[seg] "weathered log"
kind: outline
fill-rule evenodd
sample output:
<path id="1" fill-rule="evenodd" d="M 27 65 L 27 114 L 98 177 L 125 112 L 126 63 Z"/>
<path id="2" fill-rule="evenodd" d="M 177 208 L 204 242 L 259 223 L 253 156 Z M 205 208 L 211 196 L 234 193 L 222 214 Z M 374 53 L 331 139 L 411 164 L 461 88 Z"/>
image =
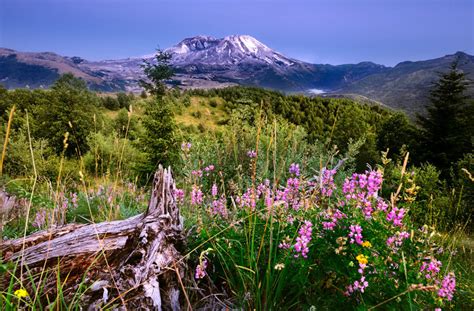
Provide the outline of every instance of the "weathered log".
<path id="1" fill-rule="evenodd" d="M 0 251 L 3 261 L 18 262 L 17 274 L 22 270 L 22 281 L 27 284 L 32 278 L 36 283 L 41 278 L 46 281 L 42 296 L 55 295 L 58 274 L 65 284 L 62 290 L 67 299 L 73 297 L 81 284 L 91 288 L 80 298 L 80 304 L 93 310 L 105 307 L 123 310 L 159 310 L 163 309 L 180 310 L 180 279 L 184 273 L 184 263 L 178 250 L 184 241 L 182 222 L 175 198 L 175 184 L 170 170 L 163 169 L 160 165 L 159 170 L 155 173 L 150 201 L 146 213 L 121 221 L 104 222 L 90 225 L 74 224 L 39 232 L 20 239 L 3 241 Z"/>

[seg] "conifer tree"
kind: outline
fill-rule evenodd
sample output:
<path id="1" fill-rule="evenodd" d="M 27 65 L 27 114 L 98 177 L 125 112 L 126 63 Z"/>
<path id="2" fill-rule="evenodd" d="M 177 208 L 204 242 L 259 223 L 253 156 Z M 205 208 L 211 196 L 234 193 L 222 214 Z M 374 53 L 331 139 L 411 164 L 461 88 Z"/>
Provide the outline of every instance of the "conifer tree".
<path id="1" fill-rule="evenodd" d="M 442 172 L 445 178 L 449 175 L 449 170 L 452 164 L 458 161 L 465 153 L 472 152 L 473 145 L 472 140 L 473 136 L 472 127 L 473 118 L 472 113 L 472 103 L 467 101 L 468 97 L 464 94 L 467 88 L 468 82 L 464 73 L 458 69 L 458 62 L 455 61 L 448 72 L 440 74 L 439 79 L 434 85 L 430 95 L 432 105 L 428 107 L 426 116 L 418 116 L 418 123 L 421 127 L 423 135 L 423 145 L 425 152 L 425 159 L 437 166 Z"/>
<path id="2" fill-rule="evenodd" d="M 143 124 L 145 131 L 142 140 L 143 151 L 147 154 L 147 163 L 144 168 L 145 173 L 153 173 L 160 163 L 165 166 L 176 164 L 178 156 L 178 145 L 175 133 L 175 126 L 174 115 L 169 103 L 163 98 L 167 91 L 165 81 L 169 79 L 173 76 L 173 70 L 169 63 L 171 55 L 158 49 L 153 62 L 144 61 L 144 72 L 147 77 L 147 81 L 141 79 L 140 83 L 150 94 L 154 96 L 154 100 L 149 103 L 143 120 Z"/>

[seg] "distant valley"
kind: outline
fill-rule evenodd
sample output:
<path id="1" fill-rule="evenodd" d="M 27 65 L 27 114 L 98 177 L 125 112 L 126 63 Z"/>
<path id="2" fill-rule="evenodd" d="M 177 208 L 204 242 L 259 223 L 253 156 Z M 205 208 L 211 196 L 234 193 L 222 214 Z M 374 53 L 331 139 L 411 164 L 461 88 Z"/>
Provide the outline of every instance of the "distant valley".
<path id="1" fill-rule="evenodd" d="M 423 112 L 424 106 L 428 104 L 428 95 L 431 85 L 437 78 L 437 73 L 446 71 L 454 60 L 458 60 L 460 69 L 467 73 L 468 78 L 474 80 L 474 56 L 460 52 L 435 59 L 422 61 L 403 62 L 392 68 L 370 62 L 342 65 L 312 64 L 288 57 L 271 49 L 251 36 L 235 35 L 219 39 L 207 36 L 199 36 L 185 39 L 176 45 L 165 50 L 172 55 L 172 64 L 176 71 L 175 84 L 183 88 L 212 88 L 233 85 L 246 85 L 274 89 L 289 93 L 301 93 L 312 95 L 362 97 L 379 102 L 391 107 L 404 110 L 411 114 Z M 126 91 L 139 92 L 138 80 L 144 76 L 140 65 L 144 59 L 151 59 L 153 55 L 115 60 L 89 61 L 79 57 L 65 57 L 50 52 L 38 53 L 17 51 L 0 47 L 0 83 L 8 88 L 47 88 L 63 73 L 70 72 L 86 81 L 91 89 L 105 92 Z M 474 95 L 474 85 L 469 86 L 469 94 Z"/>

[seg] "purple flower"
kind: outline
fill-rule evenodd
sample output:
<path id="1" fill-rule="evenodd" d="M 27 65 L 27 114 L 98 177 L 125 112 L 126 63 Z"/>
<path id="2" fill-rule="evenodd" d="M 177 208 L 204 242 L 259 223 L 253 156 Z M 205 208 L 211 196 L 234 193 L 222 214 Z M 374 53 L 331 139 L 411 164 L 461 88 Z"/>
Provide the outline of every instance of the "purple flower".
<path id="1" fill-rule="evenodd" d="M 44 209 L 42 209 L 36 213 L 35 218 L 32 224 L 34 227 L 38 228 L 42 228 L 45 226 L 46 222 L 46 210 Z"/>
<path id="2" fill-rule="evenodd" d="M 216 197 L 218 193 L 218 189 L 216 184 L 213 184 L 212 188 L 211 189 L 211 195 L 215 197 L 215 195 Z"/>
<path id="3" fill-rule="evenodd" d="M 189 142 L 183 142 L 181 145 L 182 152 L 183 150 L 186 153 L 188 153 L 190 150 L 192 146 L 193 145 Z"/>
<path id="4" fill-rule="evenodd" d="M 425 275 L 426 279 L 433 279 L 439 272 L 442 265 L 441 261 L 434 259 L 436 258 L 431 258 L 430 262 L 429 263 L 425 262 L 424 261 L 420 269 L 420 273 L 421 272 L 427 273 Z"/>
<path id="5" fill-rule="evenodd" d="M 200 263 L 200 264 L 197 265 L 195 273 L 195 278 L 198 279 L 203 279 L 206 274 L 207 265 L 208 265 L 207 259 L 203 259 Z"/>
<path id="6" fill-rule="evenodd" d="M 350 237 L 350 243 L 352 244 L 355 242 L 360 245 L 362 245 L 363 242 L 362 237 L 363 239 L 362 233 L 362 229 L 360 225 L 351 225 L 350 227 L 350 231 L 348 236 Z"/>
<path id="7" fill-rule="evenodd" d="M 193 170 L 191 173 L 192 175 L 198 177 L 198 178 L 202 177 L 203 173 L 202 174 L 202 170 Z"/>
<path id="8" fill-rule="evenodd" d="M 394 226 L 399 226 L 400 228 L 403 224 L 402 223 L 405 213 L 405 209 L 403 208 L 399 209 L 396 207 L 394 207 L 387 215 L 386 220 L 393 223 Z"/>
<path id="9" fill-rule="evenodd" d="M 177 202 L 182 203 L 184 202 L 184 198 L 185 194 L 183 189 L 178 189 L 177 187 L 174 191 L 174 192 Z"/>
<path id="10" fill-rule="evenodd" d="M 290 164 L 289 173 L 295 175 L 295 176 L 299 176 L 300 174 L 300 169 L 299 164 L 295 163 Z"/>
<path id="11" fill-rule="evenodd" d="M 329 170 L 325 168 L 323 168 L 321 172 L 321 194 L 324 196 L 328 197 L 332 196 L 333 191 L 336 187 L 334 181 L 334 175 L 336 174 L 336 170 L 332 169 L 333 170 Z"/>
<path id="12" fill-rule="evenodd" d="M 297 253 L 301 253 L 301 257 L 307 258 L 307 255 L 309 251 L 308 245 L 312 238 L 311 236 L 312 232 L 312 223 L 309 221 L 305 221 L 303 225 L 300 228 L 298 232 L 299 236 L 296 238 L 296 242 L 294 246 L 294 248 Z M 299 254 L 296 254 L 295 257 L 299 257 Z"/>
<path id="13" fill-rule="evenodd" d="M 255 150 L 250 150 L 247 152 L 247 156 L 250 158 L 256 158 L 257 154 Z"/>
<path id="14" fill-rule="evenodd" d="M 227 215 L 227 211 L 225 203 L 225 198 L 223 197 L 221 198 L 213 201 L 212 204 L 212 210 L 213 214 L 218 214 L 224 217 L 228 216 Z"/>
<path id="15" fill-rule="evenodd" d="M 77 208 L 78 206 L 78 198 L 77 193 L 73 193 L 72 196 L 71 201 L 73 205 L 74 208 Z"/>
<path id="16" fill-rule="evenodd" d="M 401 232 L 397 231 L 396 234 L 388 238 L 386 242 L 387 246 L 391 248 L 394 252 L 398 251 L 398 250 L 402 245 L 404 240 L 410 237 L 410 235 L 408 232 L 404 231 Z"/>
<path id="17" fill-rule="evenodd" d="M 201 190 L 201 189 L 198 188 L 198 186 L 194 185 L 191 194 L 191 205 L 198 205 L 202 204 L 203 200 L 203 194 Z"/>
<path id="18" fill-rule="evenodd" d="M 456 282 L 455 276 L 453 272 L 450 272 L 449 274 L 445 276 L 441 283 L 441 287 L 438 291 L 438 296 L 444 298 L 445 298 L 449 301 L 451 301 L 455 292 Z"/>

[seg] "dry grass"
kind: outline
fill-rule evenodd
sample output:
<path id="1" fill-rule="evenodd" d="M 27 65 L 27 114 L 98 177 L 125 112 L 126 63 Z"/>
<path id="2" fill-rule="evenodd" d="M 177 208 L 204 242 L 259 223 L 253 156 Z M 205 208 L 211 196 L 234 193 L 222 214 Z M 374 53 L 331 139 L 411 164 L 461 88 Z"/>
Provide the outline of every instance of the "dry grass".
<path id="1" fill-rule="evenodd" d="M 206 98 L 192 96 L 191 101 L 191 106 L 184 108 L 182 114 L 176 116 L 176 121 L 178 125 L 199 127 L 200 125 L 209 131 L 216 131 L 222 128 L 223 126 L 218 124 L 219 121 L 226 119 L 227 115 L 224 109 L 224 105 L 222 99 L 218 98 Z M 211 106 L 211 101 L 214 101 L 217 105 L 214 107 Z"/>

